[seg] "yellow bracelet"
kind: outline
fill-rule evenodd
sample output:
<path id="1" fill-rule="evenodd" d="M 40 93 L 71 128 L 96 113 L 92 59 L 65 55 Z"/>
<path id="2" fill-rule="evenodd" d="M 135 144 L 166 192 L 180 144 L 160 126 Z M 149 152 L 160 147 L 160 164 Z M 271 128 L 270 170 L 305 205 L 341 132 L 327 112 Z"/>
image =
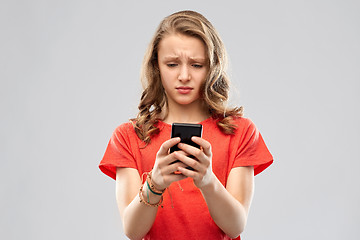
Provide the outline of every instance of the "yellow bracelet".
<path id="1" fill-rule="evenodd" d="M 163 201 L 163 196 L 161 196 L 161 198 L 159 202 L 154 204 L 150 204 L 152 203 L 146 201 L 144 198 L 142 191 L 143 191 L 143 184 L 140 188 L 139 194 L 140 202 L 140 203 L 144 203 L 145 205 L 153 207 L 157 207 L 161 205 Z"/>

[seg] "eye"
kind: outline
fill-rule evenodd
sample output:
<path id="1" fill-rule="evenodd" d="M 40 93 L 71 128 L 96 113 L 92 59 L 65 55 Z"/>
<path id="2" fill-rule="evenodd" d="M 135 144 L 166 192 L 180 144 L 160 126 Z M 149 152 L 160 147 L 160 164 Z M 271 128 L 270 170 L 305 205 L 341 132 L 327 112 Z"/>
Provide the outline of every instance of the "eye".
<path id="1" fill-rule="evenodd" d="M 192 64 L 193 67 L 198 68 L 202 68 L 204 66 L 200 64 Z"/>
<path id="2" fill-rule="evenodd" d="M 167 66 L 170 67 L 176 67 L 178 65 L 175 63 L 168 63 Z"/>

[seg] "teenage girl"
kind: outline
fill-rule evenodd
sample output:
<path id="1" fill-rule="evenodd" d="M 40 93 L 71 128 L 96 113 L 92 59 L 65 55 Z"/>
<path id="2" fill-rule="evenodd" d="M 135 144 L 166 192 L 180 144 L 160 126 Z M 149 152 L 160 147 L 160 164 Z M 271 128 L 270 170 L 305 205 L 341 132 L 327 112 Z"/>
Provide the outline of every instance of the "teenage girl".
<path id="1" fill-rule="evenodd" d="M 273 159 L 255 125 L 249 119 L 242 117 L 242 108 L 227 108 L 229 81 L 226 73 L 227 55 L 221 39 L 211 23 L 201 14 L 191 11 L 181 11 L 166 17 L 160 24 L 145 55 L 142 70 L 142 79 L 144 88 L 139 106 L 139 112 L 136 118 L 119 126 L 114 132 L 99 167 L 106 174 L 116 180 L 116 196 L 125 234 L 131 239 L 240 239 L 240 234 L 245 228 L 254 190 L 254 176 L 262 171 L 272 163 Z M 203 125 L 203 138 L 193 137 L 192 141 L 200 145 L 201 149 L 180 143 L 180 138 L 171 138 L 171 126 L 173 122 L 188 123 L 199 123 Z M 180 150 L 169 154 L 169 149 L 177 144 Z"/>

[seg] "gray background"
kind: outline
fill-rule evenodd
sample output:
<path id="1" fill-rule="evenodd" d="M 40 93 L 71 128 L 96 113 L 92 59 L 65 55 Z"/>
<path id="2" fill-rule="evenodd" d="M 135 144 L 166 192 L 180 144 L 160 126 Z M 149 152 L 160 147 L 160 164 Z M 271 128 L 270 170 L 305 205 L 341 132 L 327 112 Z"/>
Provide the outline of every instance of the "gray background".
<path id="1" fill-rule="evenodd" d="M 201 12 L 215 25 L 223 39 L 230 55 L 233 86 L 232 102 L 245 107 L 246 115 L 256 123 L 275 159 L 274 165 L 256 177 L 256 189 L 247 227 L 242 237 L 248 239 L 358 239 L 360 218 L 359 154 L 360 26 L 360 1 L 341 0 L 281 1 L 163 1 L 79 1 L 19 1 L 1 0 L 0 5 L 0 137 L 0 192 L 0 239 L 124 239 L 115 201 L 115 182 L 102 174 L 97 167 L 112 132 L 119 124 L 136 115 L 140 91 L 139 70 L 146 47 L 156 27 L 162 18 L 178 10 L 191 9 Z"/>

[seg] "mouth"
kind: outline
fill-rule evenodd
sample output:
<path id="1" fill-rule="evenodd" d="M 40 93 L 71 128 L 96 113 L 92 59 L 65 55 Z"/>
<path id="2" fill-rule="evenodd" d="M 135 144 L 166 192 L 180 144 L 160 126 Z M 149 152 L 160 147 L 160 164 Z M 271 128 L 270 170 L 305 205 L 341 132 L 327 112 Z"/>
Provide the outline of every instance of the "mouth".
<path id="1" fill-rule="evenodd" d="M 186 94 L 190 93 L 193 89 L 194 88 L 183 86 L 179 86 L 181 87 L 176 87 L 176 90 L 181 94 Z"/>

